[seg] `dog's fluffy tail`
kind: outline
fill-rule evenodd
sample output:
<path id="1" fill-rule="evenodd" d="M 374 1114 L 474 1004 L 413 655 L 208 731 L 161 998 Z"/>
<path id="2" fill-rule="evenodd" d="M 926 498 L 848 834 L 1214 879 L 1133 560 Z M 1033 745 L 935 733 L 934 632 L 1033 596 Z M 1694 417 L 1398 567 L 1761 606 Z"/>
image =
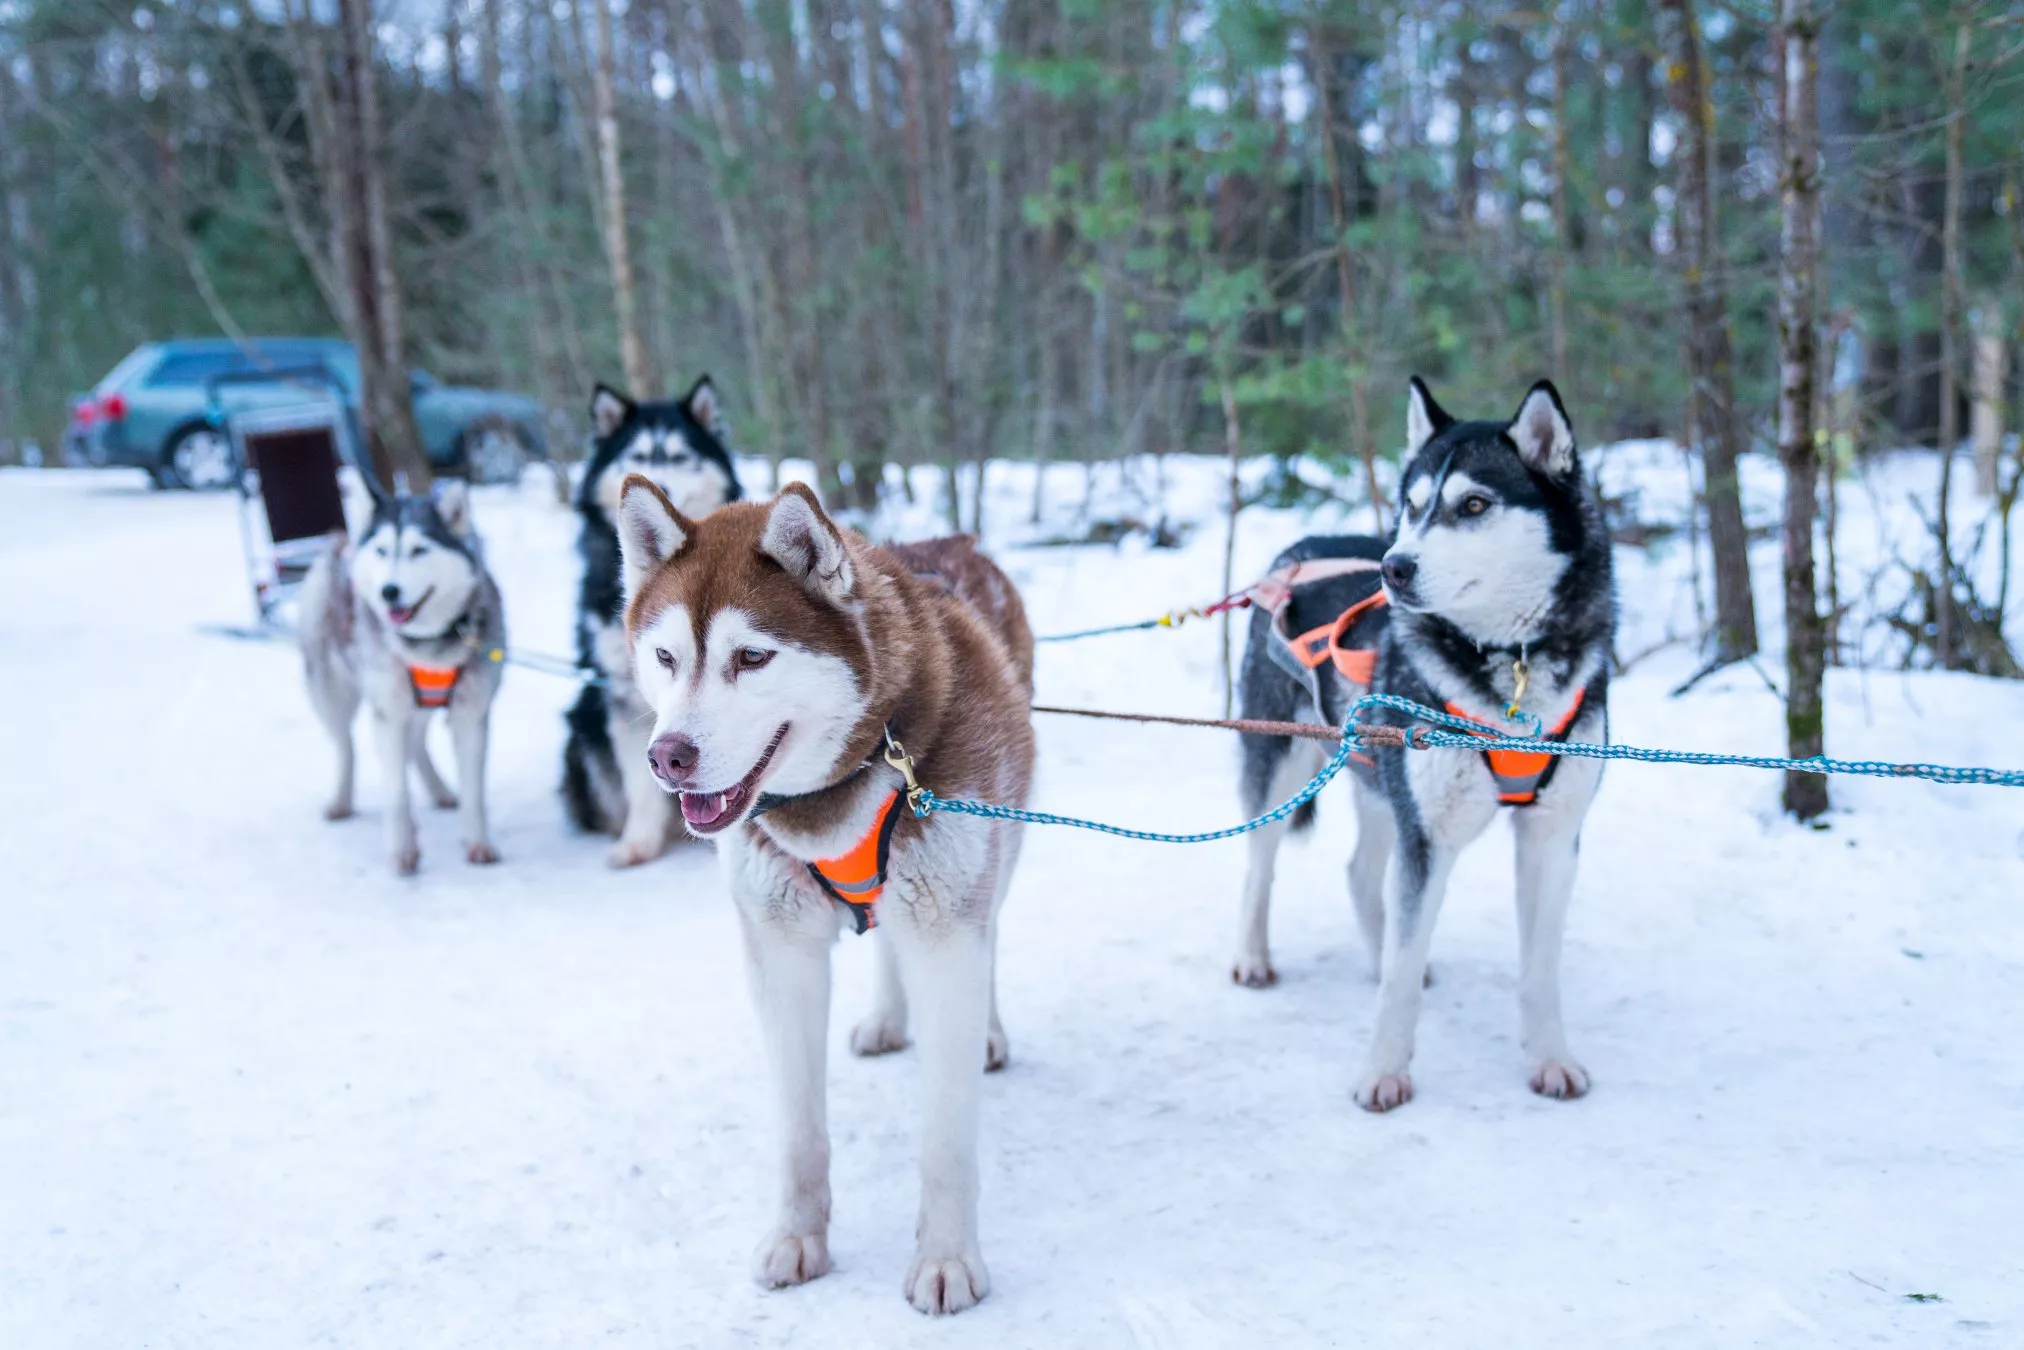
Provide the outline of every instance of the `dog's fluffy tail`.
<path id="1" fill-rule="evenodd" d="M 616 833 L 621 821 L 613 818 L 609 801 L 616 791 L 617 763 L 608 728 L 607 701 L 601 688 L 588 684 L 565 717 L 569 732 L 565 747 L 561 791 L 570 820 L 580 829 L 590 833 Z"/>

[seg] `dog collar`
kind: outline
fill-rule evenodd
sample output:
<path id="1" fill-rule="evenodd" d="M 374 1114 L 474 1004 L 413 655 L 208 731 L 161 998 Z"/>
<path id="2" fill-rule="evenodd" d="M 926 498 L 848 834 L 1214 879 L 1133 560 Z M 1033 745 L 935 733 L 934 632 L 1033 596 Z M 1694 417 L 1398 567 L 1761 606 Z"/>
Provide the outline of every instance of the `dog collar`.
<path id="1" fill-rule="evenodd" d="M 810 873 L 833 902 L 850 912 L 856 933 L 863 934 L 876 925 L 874 907 L 883 890 L 892 835 L 903 813 L 896 809 L 906 794 L 903 788 L 893 788 L 879 807 L 868 830 L 848 849 L 838 855 L 806 864 Z M 747 820 L 753 820 L 773 809 L 800 802 L 849 787 L 879 760 L 883 749 L 894 744 L 890 723 L 885 723 L 880 741 L 863 761 L 841 780 L 804 794 L 760 794 Z"/>
<path id="2" fill-rule="evenodd" d="M 806 792 L 789 794 L 761 793 L 757 798 L 747 820 L 754 820 L 769 811 L 789 805 L 808 801 L 828 793 L 840 791 L 855 782 L 872 766 L 882 761 L 884 747 L 893 743 L 891 722 L 883 722 L 880 738 L 862 760 L 848 774 L 834 782 Z"/>
<path id="3" fill-rule="evenodd" d="M 873 761 L 868 759 L 837 782 L 804 793 L 792 794 L 763 793 L 758 796 L 747 819 L 753 820 L 774 809 L 809 800 L 824 794 L 840 790 L 855 782 L 871 765 Z"/>

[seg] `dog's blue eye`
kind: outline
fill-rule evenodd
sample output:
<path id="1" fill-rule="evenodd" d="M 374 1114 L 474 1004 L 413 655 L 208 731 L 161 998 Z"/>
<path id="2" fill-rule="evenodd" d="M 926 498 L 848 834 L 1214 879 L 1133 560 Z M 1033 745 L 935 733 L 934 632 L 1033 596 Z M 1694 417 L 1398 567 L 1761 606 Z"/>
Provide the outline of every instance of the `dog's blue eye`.
<path id="1" fill-rule="evenodd" d="M 657 648 L 655 652 L 656 659 L 661 666 L 671 672 L 675 669 L 675 660 L 673 656 L 667 649 Z"/>
<path id="2" fill-rule="evenodd" d="M 737 670 L 748 671 L 760 669 L 770 662 L 774 654 L 773 652 L 756 648 L 748 647 L 739 650 L 736 656 Z"/>

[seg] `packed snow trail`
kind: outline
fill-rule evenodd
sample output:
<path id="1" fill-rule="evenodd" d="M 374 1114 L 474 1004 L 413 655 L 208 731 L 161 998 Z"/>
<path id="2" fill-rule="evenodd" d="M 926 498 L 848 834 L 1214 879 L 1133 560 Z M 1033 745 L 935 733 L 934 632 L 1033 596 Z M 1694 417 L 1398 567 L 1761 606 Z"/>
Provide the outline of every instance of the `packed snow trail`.
<path id="1" fill-rule="evenodd" d="M 1002 922 L 1001 989 L 1013 1063 L 985 1087 L 982 1218 L 993 1296 L 952 1324 L 927 1323 L 901 1299 L 917 1200 L 912 1056 L 855 1061 L 843 1041 L 870 998 L 870 945 L 842 939 L 830 1042 L 836 1273 L 802 1289 L 765 1294 L 746 1275 L 771 1197 L 767 1093 L 732 913 L 706 848 L 614 874 L 601 841 L 569 833 L 555 791 L 568 682 L 513 670 L 496 709 L 491 791 L 500 867 L 464 865 L 450 813 L 422 817 L 423 874 L 397 881 L 382 856 L 375 772 L 362 772 L 358 821 L 322 822 L 330 752 L 307 707 L 294 652 L 199 631 L 247 614 L 230 499 L 146 492 L 138 475 L 0 471 L 0 850 L 0 1347 L 846 1346 L 2005 1346 L 2024 1334 L 2024 796 L 1999 789 L 1840 779 L 1825 831 L 1781 819 L 1775 774 L 1612 765 L 1588 826 L 1564 965 L 1568 1030 L 1596 1090 L 1572 1105 L 1532 1097 L 1518 1047 L 1509 849 L 1499 828 L 1465 856 L 1441 918 L 1408 1109 L 1374 1118 L 1349 1101 L 1374 992 L 1343 890 L 1350 812 L 1331 787 L 1314 838 L 1282 854 L 1274 911 L 1275 990 L 1230 984 L 1242 842 L 1178 848 L 1035 830 Z M 1222 733 L 1041 718 L 1041 808 L 1191 831 L 1237 820 L 1234 744 Z M 1127 620 L 1213 592 L 1219 547 L 1215 467 L 1170 460 L 1166 509 L 1203 525 L 1183 549 L 1020 548 L 1012 531 L 992 539 L 1045 633 Z M 1830 754 L 2013 764 L 2024 747 L 2024 684 L 1835 670 L 1828 681 Z M 1220 707 L 1213 622 L 1043 649 L 1043 701 L 1197 715 Z M 1613 733 L 1628 742 L 1750 753 L 1781 748 L 1779 706 L 1747 669 L 1667 698 L 1695 662 L 1681 646 L 1641 659 L 1612 689 Z M 570 650 L 574 520 L 533 480 L 476 499 L 516 646 Z M 1641 652 L 1692 613 L 1682 553 L 1620 551 L 1627 653 Z M 1255 574 L 1292 537 L 1362 520 L 1261 511 L 1245 516 L 1239 574 Z M 1031 477 L 996 465 L 988 519 L 1023 520 Z M 1677 492 L 1677 459 L 1624 453 L 1650 504 Z M 1051 483 L 1050 533 L 1083 495 L 1072 466 Z M 1757 559 L 1762 613 L 1776 613 L 1776 545 Z M 1106 469 L 1098 508 L 1146 511 Z M 1856 567 L 1872 524 L 1852 517 L 1843 555 Z M 887 524 L 910 535 L 934 529 L 925 509 Z"/>

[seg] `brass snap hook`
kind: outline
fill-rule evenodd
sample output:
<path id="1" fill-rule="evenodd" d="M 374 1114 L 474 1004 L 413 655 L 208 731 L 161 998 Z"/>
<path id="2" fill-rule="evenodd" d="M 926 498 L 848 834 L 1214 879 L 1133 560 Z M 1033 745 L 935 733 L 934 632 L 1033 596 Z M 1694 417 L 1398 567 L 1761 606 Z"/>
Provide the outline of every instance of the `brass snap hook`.
<path id="1" fill-rule="evenodd" d="M 918 815 L 922 814 L 921 798 L 926 791 L 917 780 L 914 763 L 901 743 L 894 739 L 888 727 L 884 732 L 886 744 L 884 761 L 901 774 L 907 789 L 906 794 L 909 807 Z"/>

